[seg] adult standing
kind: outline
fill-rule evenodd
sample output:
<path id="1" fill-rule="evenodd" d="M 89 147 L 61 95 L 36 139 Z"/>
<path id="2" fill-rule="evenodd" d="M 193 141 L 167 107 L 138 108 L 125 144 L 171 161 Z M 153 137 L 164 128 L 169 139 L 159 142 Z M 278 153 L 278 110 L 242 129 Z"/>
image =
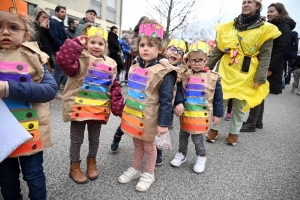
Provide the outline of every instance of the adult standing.
<path id="1" fill-rule="evenodd" d="M 119 40 L 119 44 L 121 45 L 124 56 L 124 67 L 126 72 L 125 75 L 125 81 L 123 81 L 127 83 L 128 77 L 128 72 L 132 62 L 132 58 L 130 50 L 130 43 L 131 43 L 129 34 L 127 33 L 125 33 L 121 36 L 123 37 Z M 130 58 L 129 56 L 130 54 Z"/>
<path id="2" fill-rule="evenodd" d="M 71 39 L 75 38 L 75 31 L 79 23 L 79 21 L 75 19 L 70 18 L 68 21 L 68 26 L 69 26 L 66 30 L 68 37 Z"/>
<path id="3" fill-rule="evenodd" d="M 88 9 L 86 12 L 86 17 L 85 17 L 82 19 L 80 21 L 77 27 L 76 28 L 75 33 L 75 37 L 77 37 L 83 34 L 82 33 L 82 32 L 85 24 L 87 23 L 91 23 L 95 26 L 96 26 L 95 22 L 94 22 L 97 15 L 96 11 L 92 9 Z"/>
<path id="4" fill-rule="evenodd" d="M 52 45 L 52 50 L 55 58 L 56 53 L 63 44 L 68 37 L 68 36 L 65 29 L 64 24 L 63 22 L 66 16 L 66 7 L 58 5 L 55 9 L 55 16 L 52 16 L 51 20 L 50 21 L 50 29 L 55 39 L 55 43 L 56 44 Z M 63 79 L 62 83 L 64 86 L 68 78 L 63 73 L 57 64 L 55 64 L 54 77 L 59 88 L 60 84 L 60 81 L 62 76 L 64 75 L 64 79 Z M 56 98 L 57 98 L 61 99 L 61 95 L 58 93 L 57 92 Z"/>
<path id="5" fill-rule="evenodd" d="M 289 15 L 282 3 L 272 3 L 268 8 L 268 13 L 267 17 L 269 22 L 277 26 L 280 31 L 281 31 L 282 35 L 275 39 L 273 43 L 272 55 L 271 56 L 270 64 L 268 68 L 268 80 L 270 84 L 270 94 L 282 94 L 282 84 L 284 67 L 285 57 L 288 52 L 288 48 L 291 42 L 292 32 L 296 25 L 295 21 L 289 17 Z M 246 122 L 242 127 L 240 131 L 243 132 L 255 132 L 257 128 L 263 128 L 263 127 L 264 100 L 261 104 L 251 109 L 250 110 L 249 116 Z"/>
<path id="6" fill-rule="evenodd" d="M 260 0 L 243 0 L 242 5 L 242 12 L 234 21 L 216 26 L 217 32 L 217 44 L 207 64 L 212 70 L 216 63 L 220 60 L 217 70 L 222 76 L 222 87 L 224 103 L 224 114 L 230 97 L 233 101 L 232 118 L 230 122 L 230 128 L 227 140 L 227 144 L 232 145 L 236 145 L 238 137 L 245 113 L 244 111 L 261 103 L 263 99 L 267 96 L 269 88 L 268 82 L 266 80 L 271 55 L 273 40 L 282 34 L 277 27 L 269 23 L 265 22 L 265 18 L 260 15 L 262 7 Z M 207 141 L 214 142 L 225 118 L 222 118 L 220 124 L 212 127 L 211 131 L 206 137 Z"/>
<path id="7" fill-rule="evenodd" d="M 123 67 L 123 63 L 118 59 L 118 53 L 120 50 L 120 48 L 118 38 L 118 28 L 116 26 L 112 26 L 110 29 L 110 32 L 108 34 L 108 41 L 109 57 L 116 61 L 117 65 L 117 80 L 119 80 L 119 76 L 121 71 Z"/>

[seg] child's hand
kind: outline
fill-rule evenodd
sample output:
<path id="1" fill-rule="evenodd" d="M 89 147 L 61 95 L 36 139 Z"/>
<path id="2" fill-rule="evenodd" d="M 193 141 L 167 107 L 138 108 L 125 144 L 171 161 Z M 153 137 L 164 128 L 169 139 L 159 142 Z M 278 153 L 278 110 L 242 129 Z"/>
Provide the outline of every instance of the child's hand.
<path id="1" fill-rule="evenodd" d="M 168 127 L 165 127 L 157 126 L 157 134 L 159 137 L 163 134 L 164 134 L 168 131 Z"/>
<path id="2" fill-rule="evenodd" d="M 0 98 L 1 98 L 5 97 L 6 93 L 6 85 L 4 81 L 0 81 Z"/>
<path id="3" fill-rule="evenodd" d="M 252 86 L 255 90 L 257 89 L 260 84 L 261 83 L 253 83 Z"/>
<path id="4" fill-rule="evenodd" d="M 213 121 L 213 125 L 216 125 L 220 123 L 220 117 L 213 116 L 212 121 Z"/>
<path id="5" fill-rule="evenodd" d="M 89 38 L 88 36 L 82 35 L 78 37 L 78 38 L 82 45 L 83 47 L 85 45 Z"/>
<path id="6" fill-rule="evenodd" d="M 179 117 L 180 116 L 184 113 L 185 110 L 183 104 L 181 103 L 179 104 L 175 107 L 174 112 L 176 115 L 177 116 Z"/>

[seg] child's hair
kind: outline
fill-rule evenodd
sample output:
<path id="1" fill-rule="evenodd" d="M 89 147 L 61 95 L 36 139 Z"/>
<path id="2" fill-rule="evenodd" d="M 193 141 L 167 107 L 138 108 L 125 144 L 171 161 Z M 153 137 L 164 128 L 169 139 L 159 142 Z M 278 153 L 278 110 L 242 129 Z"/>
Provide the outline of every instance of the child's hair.
<path id="1" fill-rule="evenodd" d="M 166 47 L 164 40 L 160 38 L 155 38 L 148 36 L 143 36 L 143 38 L 145 38 L 149 41 L 147 42 L 152 42 L 152 41 L 157 45 L 158 49 L 162 50 L 162 53 L 160 54 L 158 54 L 158 59 L 166 58 L 165 55 L 165 45 Z M 142 38 L 142 37 L 138 36 L 140 37 L 133 39 L 137 41 L 133 42 L 134 46 L 133 45 L 132 49 L 136 49 L 136 52 L 139 57 L 139 49 L 138 51 L 139 44 Z M 155 24 L 159 26 L 162 26 L 154 19 L 150 19 L 146 18 L 141 24 L 147 24 L 145 23 Z"/>
<path id="2" fill-rule="evenodd" d="M 32 21 L 29 17 L 25 16 L 19 15 L 20 19 L 24 22 L 25 26 L 26 32 L 29 32 L 30 34 L 30 38 L 28 38 L 28 41 L 34 41 L 36 39 L 34 26 Z"/>

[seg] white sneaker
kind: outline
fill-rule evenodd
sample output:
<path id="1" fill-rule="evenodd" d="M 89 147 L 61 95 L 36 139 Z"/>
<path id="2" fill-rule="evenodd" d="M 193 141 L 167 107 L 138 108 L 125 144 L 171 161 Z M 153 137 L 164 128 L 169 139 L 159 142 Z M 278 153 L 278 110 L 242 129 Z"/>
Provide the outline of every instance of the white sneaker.
<path id="1" fill-rule="evenodd" d="M 186 162 L 186 157 L 180 152 L 181 153 L 177 153 L 174 158 L 171 162 L 170 164 L 175 167 L 178 167 L 185 162 Z"/>
<path id="2" fill-rule="evenodd" d="M 153 174 L 147 173 L 149 172 L 145 172 L 143 173 L 142 173 L 138 183 L 136 186 L 136 190 L 140 191 L 141 192 L 147 191 L 155 180 L 155 175 Z"/>
<path id="3" fill-rule="evenodd" d="M 206 156 L 197 156 L 197 160 L 193 168 L 193 170 L 197 173 L 202 173 L 204 171 L 205 167 L 206 160 Z"/>
<path id="4" fill-rule="evenodd" d="M 140 177 L 141 176 L 141 172 L 137 170 L 132 167 L 131 166 L 128 170 L 127 168 L 127 172 L 126 170 L 122 175 L 118 177 L 118 181 L 121 183 L 127 183 L 134 179 L 136 179 Z"/>
<path id="5" fill-rule="evenodd" d="M 55 97 L 57 99 L 61 100 L 62 99 L 62 95 L 59 93 L 57 93 Z"/>

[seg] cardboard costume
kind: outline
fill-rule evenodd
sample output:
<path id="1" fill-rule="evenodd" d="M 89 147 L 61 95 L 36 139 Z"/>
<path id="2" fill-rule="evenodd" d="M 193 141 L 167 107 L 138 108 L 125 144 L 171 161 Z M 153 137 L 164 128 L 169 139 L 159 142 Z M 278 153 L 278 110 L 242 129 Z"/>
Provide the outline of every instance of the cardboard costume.
<path id="1" fill-rule="evenodd" d="M 49 103 L 36 103 L 15 101 L 9 98 L 4 98 L 3 100 L 12 113 L 21 124 L 33 137 L 16 149 L 9 157 L 27 156 L 41 151 L 51 146 L 50 133 L 50 116 Z M 12 80 L 18 82 L 34 82 L 38 83 L 44 78 L 44 69 L 43 65 L 48 61 L 48 54 L 41 52 L 36 42 L 24 42 L 19 48 L 7 50 L 8 49 L 0 49 L 0 80 L 5 81 Z"/>

